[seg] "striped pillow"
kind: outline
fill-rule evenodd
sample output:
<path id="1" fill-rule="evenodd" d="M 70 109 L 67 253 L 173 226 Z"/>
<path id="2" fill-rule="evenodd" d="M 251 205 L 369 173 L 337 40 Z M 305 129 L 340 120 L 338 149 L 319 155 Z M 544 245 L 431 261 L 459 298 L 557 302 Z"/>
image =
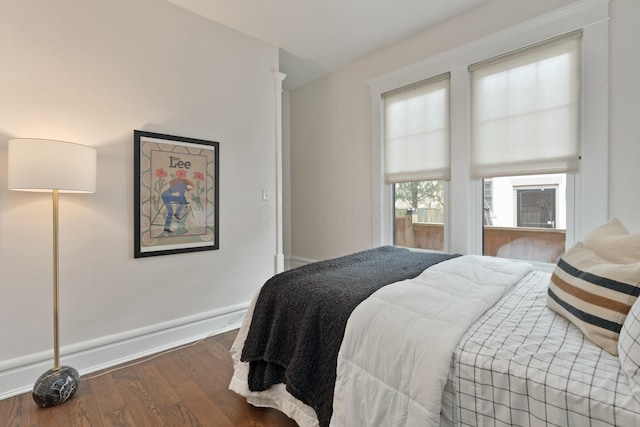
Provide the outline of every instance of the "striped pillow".
<path id="1" fill-rule="evenodd" d="M 613 355 L 618 355 L 617 343 L 620 331 L 630 309 L 640 293 L 640 262 L 625 264 L 618 264 L 602 258 L 579 242 L 566 252 L 559 261 L 553 272 L 549 286 L 547 300 L 548 306 L 574 324 L 592 341 Z"/>

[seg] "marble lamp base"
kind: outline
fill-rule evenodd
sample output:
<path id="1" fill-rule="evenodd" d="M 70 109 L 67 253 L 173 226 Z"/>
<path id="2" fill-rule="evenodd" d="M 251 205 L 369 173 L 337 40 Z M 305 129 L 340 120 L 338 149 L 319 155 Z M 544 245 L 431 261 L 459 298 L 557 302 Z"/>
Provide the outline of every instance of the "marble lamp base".
<path id="1" fill-rule="evenodd" d="M 63 366 L 59 368 L 50 369 L 40 376 L 34 385 L 32 396 L 34 400 L 40 407 L 47 408 L 61 404 L 71 398 L 77 389 L 79 381 L 79 375 L 77 370 L 68 366 Z"/>

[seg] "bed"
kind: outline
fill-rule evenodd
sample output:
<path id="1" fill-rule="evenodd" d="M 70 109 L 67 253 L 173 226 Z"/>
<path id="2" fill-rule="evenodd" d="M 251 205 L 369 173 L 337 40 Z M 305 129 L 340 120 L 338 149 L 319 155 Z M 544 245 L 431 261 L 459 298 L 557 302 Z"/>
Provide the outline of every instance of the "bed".
<path id="1" fill-rule="evenodd" d="M 640 425 L 640 343 L 640 304 L 635 304 L 640 284 L 640 235 L 631 235 L 617 220 L 601 226 L 562 257 L 564 271 L 557 266 L 553 273 L 534 270 L 529 264 L 482 256 L 435 255 L 427 258 L 404 249 L 384 247 L 306 266 L 273 277 L 255 297 L 231 350 L 235 370 L 229 388 L 245 397 L 251 405 L 278 408 L 302 426 L 501 426 Z M 570 287 L 590 287 L 596 274 L 615 284 L 616 297 L 627 307 L 608 320 L 618 332 L 602 332 L 576 318 L 576 306 L 582 313 L 593 309 L 594 300 L 587 309 L 571 299 Z M 364 277 L 377 283 L 349 302 L 345 320 L 335 311 L 345 286 Z M 323 303 L 316 303 L 304 290 L 321 276 L 320 292 Z M 279 288 L 284 278 L 292 288 L 263 302 L 265 288 Z M 294 344 L 290 353 L 280 354 L 283 336 Z M 326 329 L 322 312 L 335 324 Z M 285 306 L 285 314 L 281 314 L 275 303 Z M 577 277 L 564 277 L 578 268 Z M 325 282 L 331 282 L 338 281 L 337 290 Z M 400 270 L 399 279 L 388 272 Z M 330 336 L 337 344 L 325 340 Z"/>

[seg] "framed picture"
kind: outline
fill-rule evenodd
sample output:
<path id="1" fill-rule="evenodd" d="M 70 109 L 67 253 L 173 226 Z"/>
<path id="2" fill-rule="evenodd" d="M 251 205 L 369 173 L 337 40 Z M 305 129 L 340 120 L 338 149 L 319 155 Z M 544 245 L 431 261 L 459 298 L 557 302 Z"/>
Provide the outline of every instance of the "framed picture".
<path id="1" fill-rule="evenodd" d="M 219 142 L 134 130 L 134 258 L 219 249 Z"/>

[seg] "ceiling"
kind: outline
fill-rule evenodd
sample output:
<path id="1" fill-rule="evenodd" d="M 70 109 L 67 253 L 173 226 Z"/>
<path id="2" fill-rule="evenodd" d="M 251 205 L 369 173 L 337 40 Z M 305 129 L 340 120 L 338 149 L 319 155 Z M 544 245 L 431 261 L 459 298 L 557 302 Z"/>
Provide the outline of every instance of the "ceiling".
<path id="1" fill-rule="evenodd" d="M 261 0 L 167 0 L 179 6 L 280 48 L 280 71 L 288 75 L 283 84 L 286 89 L 291 89 L 339 68 L 357 59 L 416 33 L 487 1 L 483 0 Z"/>

